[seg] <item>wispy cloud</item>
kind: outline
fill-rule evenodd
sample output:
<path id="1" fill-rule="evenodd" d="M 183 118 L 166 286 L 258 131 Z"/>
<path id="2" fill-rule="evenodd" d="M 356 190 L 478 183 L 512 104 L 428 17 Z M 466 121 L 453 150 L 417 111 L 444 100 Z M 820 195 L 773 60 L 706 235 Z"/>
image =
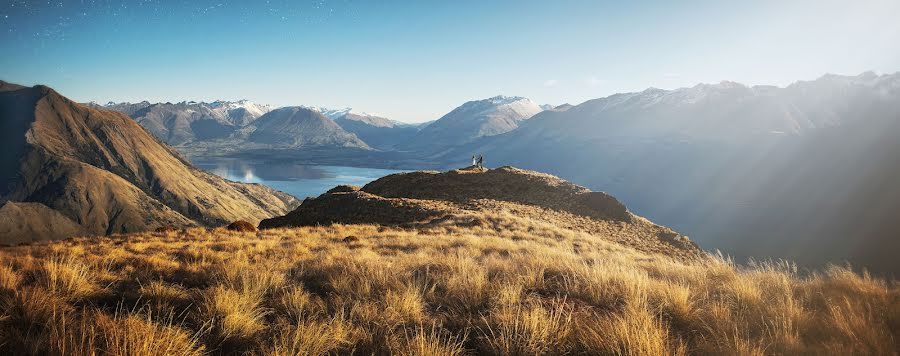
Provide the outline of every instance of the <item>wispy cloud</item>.
<path id="1" fill-rule="evenodd" d="M 544 82 L 544 86 L 547 87 L 553 87 L 559 84 L 559 81 L 555 79 L 549 79 Z"/>

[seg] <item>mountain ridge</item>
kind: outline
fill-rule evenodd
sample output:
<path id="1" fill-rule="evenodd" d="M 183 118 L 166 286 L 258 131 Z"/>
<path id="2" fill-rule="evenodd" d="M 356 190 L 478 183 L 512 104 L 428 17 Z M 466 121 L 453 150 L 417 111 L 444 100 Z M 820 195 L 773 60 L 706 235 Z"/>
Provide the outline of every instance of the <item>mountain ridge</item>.
<path id="1" fill-rule="evenodd" d="M 529 99 L 522 97 L 510 97 L 499 95 L 486 99 L 469 101 L 459 106 L 435 121 L 422 128 L 411 140 L 398 146 L 406 150 L 437 151 L 443 150 L 449 147 L 467 144 L 482 137 L 498 135 L 511 131 L 517 128 L 521 122 L 525 121 L 543 110 L 539 105 Z"/>
<path id="2" fill-rule="evenodd" d="M 490 169 L 468 167 L 444 172 L 420 171 L 388 175 L 360 187 L 338 186 L 315 198 L 308 198 L 295 210 L 283 216 L 262 220 L 258 226 L 262 229 L 339 224 L 372 224 L 422 229 L 451 220 L 464 226 L 488 224 L 470 217 L 506 211 L 516 216 L 598 236 L 643 252 L 658 253 L 677 259 L 698 260 L 704 257 L 702 250 L 685 236 L 632 213 L 614 197 L 602 192 L 594 192 L 551 175 L 509 167 Z"/>
<path id="3" fill-rule="evenodd" d="M 297 203 L 295 198 L 259 185 L 250 185 L 231 182 L 195 168 L 177 152 L 146 131 L 133 120 L 122 113 L 89 107 L 72 102 L 47 86 L 23 87 L 4 84 L 0 97 L 0 106 L 4 119 L 4 149 L 6 153 L 0 163 L 5 174 L 0 189 L 0 203 L 13 202 L 41 204 L 60 213 L 92 234 L 101 235 L 122 232 L 143 231 L 161 226 L 217 225 L 239 219 L 258 220 L 289 209 Z M 24 209 L 10 209 L 6 212 L 40 211 L 44 208 Z M 40 222 L 41 216 L 31 216 Z"/>

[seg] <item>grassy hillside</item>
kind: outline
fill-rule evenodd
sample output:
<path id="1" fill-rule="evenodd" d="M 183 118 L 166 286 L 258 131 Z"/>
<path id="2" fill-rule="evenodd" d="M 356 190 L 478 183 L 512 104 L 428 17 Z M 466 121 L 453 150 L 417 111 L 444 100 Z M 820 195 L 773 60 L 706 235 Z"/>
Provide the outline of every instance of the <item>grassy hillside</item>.
<path id="1" fill-rule="evenodd" d="M 411 355 L 506 354 L 617 354 L 644 355 L 693 354 L 897 354 L 900 329 L 900 291 L 896 282 L 877 279 L 838 267 L 807 275 L 798 273 L 790 263 L 766 263 L 744 268 L 718 256 L 687 261 L 638 250 L 594 234 L 564 228 L 500 210 L 476 214 L 462 213 L 414 230 L 373 225 L 339 225 L 244 232 L 200 229 L 79 239 L 0 249 L 0 354 L 85 354 L 184 355 L 245 353 L 283 355 L 314 354 L 404 354 Z"/>

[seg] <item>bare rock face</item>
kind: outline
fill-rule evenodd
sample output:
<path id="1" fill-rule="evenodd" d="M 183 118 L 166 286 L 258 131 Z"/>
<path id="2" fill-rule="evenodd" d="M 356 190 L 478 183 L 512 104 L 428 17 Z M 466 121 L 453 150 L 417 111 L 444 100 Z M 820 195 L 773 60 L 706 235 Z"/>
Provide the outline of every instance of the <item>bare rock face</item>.
<path id="1" fill-rule="evenodd" d="M 200 225 L 213 226 L 237 220 L 257 221 L 288 212 L 298 204 L 295 198 L 260 185 L 231 182 L 195 168 L 168 146 L 162 143 L 122 113 L 86 107 L 69 100 L 48 87 L 40 86 L 29 88 L 2 83 L 0 87 L 0 176 L 0 201 L 38 203 L 45 207 L 19 210 L 22 214 L 32 215 L 41 210 L 51 210 L 65 217 L 82 229 L 77 234 L 97 235 L 152 230 L 161 226 L 183 227 Z M 13 233 L 0 236 L 0 241 L 53 239 L 77 233 L 61 224 L 48 226 L 46 230 L 20 229 Z"/>

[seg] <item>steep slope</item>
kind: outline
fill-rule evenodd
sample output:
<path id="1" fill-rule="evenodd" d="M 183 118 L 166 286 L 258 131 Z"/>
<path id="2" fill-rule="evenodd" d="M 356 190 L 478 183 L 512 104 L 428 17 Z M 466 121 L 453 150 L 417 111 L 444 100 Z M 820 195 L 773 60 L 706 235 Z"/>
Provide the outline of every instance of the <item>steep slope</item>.
<path id="1" fill-rule="evenodd" d="M 590 233 L 644 252 L 660 253 L 690 260 L 702 255 L 700 249 L 684 236 L 631 213 L 615 198 L 603 192 L 594 192 L 550 175 L 508 167 L 488 170 L 473 168 L 443 172 L 413 172 L 390 175 L 372 182 L 361 188 L 343 186 L 335 188 L 317 198 L 305 200 L 301 206 L 285 216 L 264 220 L 260 223 L 260 228 L 307 226 L 336 223 L 347 224 L 374 224 L 424 228 L 447 221 L 460 222 L 464 225 L 490 223 L 472 220 L 471 216 L 487 216 L 491 213 L 506 212 L 524 219 L 546 223 L 566 229 Z"/>
<path id="2" fill-rule="evenodd" d="M 194 168 L 169 147 L 161 143 L 124 114 L 111 111 L 90 108 L 73 102 L 44 86 L 25 88 L 3 85 L 10 90 L 0 92 L 0 112 L 3 118 L 3 150 L 0 189 L 0 201 L 39 203 L 61 214 L 92 234 L 104 234 L 145 230 L 164 225 L 214 225 L 240 219 L 257 221 L 290 210 L 296 203 L 296 199 L 262 186 L 233 183 Z M 42 210 L 36 209 L 19 209 L 19 214 Z M 4 236 L 4 240 L 15 240 L 16 236 Z M 42 240 L 46 236 L 34 236 L 29 238 Z"/>
<path id="3" fill-rule="evenodd" d="M 37 240 L 57 240 L 73 236 L 81 236 L 89 233 L 83 227 L 60 213 L 40 203 L 6 202 L 0 208 L 0 235 L 4 244 L 15 244 L 31 242 Z"/>
<path id="4" fill-rule="evenodd" d="M 354 134 L 373 148 L 384 150 L 389 150 L 396 146 L 404 143 L 413 137 L 419 130 L 418 126 L 406 124 L 369 114 L 349 112 L 334 119 L 335 123 L 339 125 L 345 130 Z"/>
<path id="5" fill-rule="evenodd" d="M 900 228 L 891 212 L 900 207 L 900 192 L 892 184 L 900 179 L 900 150 L 895 135 L 900 129 L 900 75 L 863 74 L 855 77 L 828 75 L 814 81 L 796 83 L 784 88 L 765 86 L 749 87 L 731 82 L 672 90 L 653 89 L 592 100 L 563 111 L 548 110 L 523 123 L 520 128 L 508 134 L 487 138 L 448 154 L 448 161 L 460 163 L 473 152 L 485 152 L 488 164 L 495 162 L 551 172 L 591 187 L 604 187 L 641 214 L 691 235 L 704 246 L 722 249 L 741 258 L 770 256 L 791 258 L 806 265 L 845 260 L 882 272 L 900 273 L 900 263 L 883 252 L 900 249 Z"/>
<path id="6" fill-rule="evenodd" d="M 284 107 L 272 111 L 264 115 L 255 121 L 253 125 L 255 129 L 248 135 L 248 141 L 260 144 L 270 145 L 276 147 L 334 147 L 369 148 L 369 146 L 355 135 L 344 130 L 332 120 L 317 111 L 302 107 Z"/>
<path id="7" fill-rule="evenodd" d="M 528 99 L 520 97 L 512 97 L 499 96 L 487 99 L 467 102 L 434 122 L 426 126 L 409 142 L 400 146 L 404 149 L 427 151 L 440 151 L 453 146 L 465 144 L 482 137 L 493 136 L 508 132 L 517 128 L 521 122 L 526 120 L 543 110 L 540 106 Z"/>

